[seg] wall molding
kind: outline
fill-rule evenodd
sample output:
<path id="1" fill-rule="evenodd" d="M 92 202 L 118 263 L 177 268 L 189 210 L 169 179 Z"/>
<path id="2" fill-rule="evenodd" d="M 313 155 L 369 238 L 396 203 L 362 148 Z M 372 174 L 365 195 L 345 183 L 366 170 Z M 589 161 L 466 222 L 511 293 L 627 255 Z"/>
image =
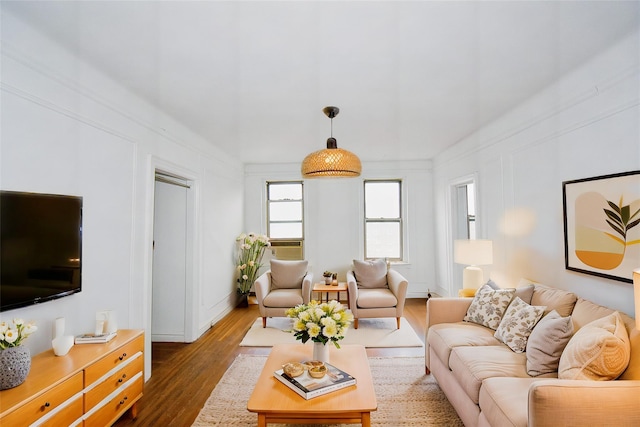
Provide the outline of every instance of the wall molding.
<path id="1" fill-rule="evenodd" d="M 450 157 L 444 158 L 440 160 L 434 159 L 433 166 L 434 170 L 444 169 L 450 164 L 459 161 L 464 158 L 476 155 L 480 152 L 513 138 L 549 120 L 611 91 L 630 79 L 635 78 L 640 74 L 640 64 L 634 64 L 604 79 L 585 90 L 570 97 L 566 100 L 532 117 L 525 119 L 505 130 L 483 139 L 473 146 L 469 146 L 457 153 L 452 153 Z M 605 119 L 640 105 L 640 99 L 636 94 L 633 100 L 620 103 L 587 119 L 571 123 L 544 136 L 526 143 L 525 145 L 538 144 L 574 131 Z M 499 120 L 504 120 L 504 114 L 475 132 L 479 133 Z M 454 147 L 462 145 L 469 145 L 469 138 L 458 142 Z M 516 110 L 523 107 L 535 98 L 531 98 L 513 109 Z M 540 93 L 536 97 L 544 94 Z"/>
<path id="2" fill-rule="evenodd" d="M 58 84 L 83 98 L 89 99 L 97 105 L 110 111 L 145 130 L 161 138 L 196 154 L 224 165 L 228 162 L 218 157 L 226 157 L 230 160 L 239 161 L 221 150 L 212 143 L 199 136 L 194 136 L 192 140 L 198 140 L 197 144 L 203 144 L 208 148 L 217 152 L 208 152 L 170 134 L 167 129 L 152 124 L 142 119 L 135 114 L 108 100 L 92 89 L 80 84 L 75 80 L 66 76 L 17 49 L 9 42 L 2 40 L 2 55 Z M 67 108 L 9 84 L 2 82 L 0 88 L 10 93 L 54 111 L 130 142 L 140 142 L 134 137 L 122 133 L 110 126 L 74 112 Z M 64 52 L 70 59 L 80 62 L 91 70 L 95 75 L 107 80 L 124 91 L 128 96 L 133 98 L 151 111 L 159 112 L 163 116 L 174 122 L 189 132 L 193 131 L 155 106 L 135 94 L 125 87 L 105 76 L 97 70 L 90 64 L 71 54 Z"/>

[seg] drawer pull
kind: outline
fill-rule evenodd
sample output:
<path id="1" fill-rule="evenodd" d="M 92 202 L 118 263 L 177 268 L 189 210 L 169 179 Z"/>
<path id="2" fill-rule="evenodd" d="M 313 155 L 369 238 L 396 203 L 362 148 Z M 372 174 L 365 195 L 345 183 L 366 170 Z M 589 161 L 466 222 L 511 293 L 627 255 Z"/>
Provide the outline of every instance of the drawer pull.
<path id="1" fill-rule="evenodd" d="M 121 378 L 119 379 L 118 380 L 119 384 L 120 382 L 121 384 L 126 377 L 126 374 L 123 374 Z"/>
<path id="2" fill-rule="evenodd" d="M 42 411 L 44 411 L 51 406 L 50 402 L 45 402 L 45 403 L 41 408 Z"/>
<path id="3" fill-rule="evenodd" d="M 120 401 L 120 405 L 124 404 L 127 399 L 127 396 L 126 396 Z"/>
<path id="4" fill-rule="evenodd" d="M 119 358 L 120 362 L 121 361 L 128 355 L 125 353 L 123 353 Z"/>

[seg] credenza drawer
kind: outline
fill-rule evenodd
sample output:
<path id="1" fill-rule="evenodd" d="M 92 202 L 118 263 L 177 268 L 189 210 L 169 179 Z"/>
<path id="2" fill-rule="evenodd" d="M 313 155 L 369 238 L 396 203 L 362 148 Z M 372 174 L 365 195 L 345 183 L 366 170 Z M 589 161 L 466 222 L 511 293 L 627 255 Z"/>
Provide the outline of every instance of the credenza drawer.
<path id="1" fill-rule="evenodd" d="M 89 386 L 112 369 L 122 364 L 139 352 L 143 352 L 144 348 L 144 336 L 140 336 L 129 343 L 109 353 L 98 361 L 85 369 L 85 386 Z"/>
<path id="2" fill-rule="evenodd" d="M 125 365 L 99 383 L 94 383 L 94 387 L 85 392 L 84 400 L 85 406 L 85 411 L 88 411 L 110 394 L 127 382 L 128 380 L 132 378 L 138 373 L 143 371 L 143 366 L 144 362 L 143 353 L 139 352 L 131 356 L 133 357 L 128 364 Z"/>
<path id="3" fill-rule="evenodd" d="M 6 427 L 30 425 L 45 416 L 51 413 L 73 396 L 83 390 L 83 376 L 81 371 L 63 382 L 29 401 L 2 419 L 2 426 Z M 80 400 L 80 415 L 82 415 L 82 400 Z"/>
<path id="4" fill-rule="evenodd" d="M 138 400 L 142 397 L 143 387 L 143 375 L 139 375 L 135 380 L 131 380 L 119 393 L 94 412 L 89 415 L 85 420 L 84 427 L 102 427 L 111 425 L 128 409 Z"/>
<path id="5" fill-rule="evenodd" d="M 54 427 L 69 426 L 78 421 L 82 422 L 83 410 L 83 402 L 82 395 L 80 394 L 74 397 L 72 401 L 67 403 L 61 410 L 43 422 L 37 424 L 37 427 Z"/>

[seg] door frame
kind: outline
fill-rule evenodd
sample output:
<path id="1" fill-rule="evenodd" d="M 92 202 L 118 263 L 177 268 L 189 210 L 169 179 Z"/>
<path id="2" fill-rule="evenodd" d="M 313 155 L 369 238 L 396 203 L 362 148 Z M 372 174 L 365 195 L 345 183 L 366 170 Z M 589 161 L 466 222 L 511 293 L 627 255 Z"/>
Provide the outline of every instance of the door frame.
<path id="1" fill-rule="evenodd" d="M 449 268 L 447 269 L 448 279 L 449 296 L 458 296 L 458 290 L 462 288 L 462 273 L 464 266 L 455 263 L 454 258 L 454 240 L 462 238 L 457 235 L 457 230 L 460 213 L 460 208 L 457 197 L 458 197 L 457 190 L 462 185 L 474 183 L 474 197 L 476 214 L 475 223 L 477 233 L 480 228 L 479 216 L 480 202 L 478 196 L 478 191 L 479 185 L 477 172 L 450 180 L 447 193 L 448 202 L 447 203 L 449 210 L 447 217 L 448 225 L 447 229 L 448 237 L 446 240 L 447 255 Z M 464 216 L 468 215 L 465 211 Z"/>
<path id="2" fill-rule="evenodd" d="M 153 255 L 155 192 L 155 176 L 157 172 L 173 175 L 189 182 L 190 189 L 187 193 L 187 229 L 185 285 L 185 342 L 194 342 L 198 337 L 198 321 L 200 314 L 198 299 L 199 294 L 197 285 L 200 281 L 200 233 L 201 225 L 199 221 L 199 175 L 193 171 L 157 157 L 151 155 L 148 180 L 149 205 L 147 219 L 146 255 L 147 265 L 145 272 L 145 330 L 150 346 L 151 338 L 153 274 Z"/>

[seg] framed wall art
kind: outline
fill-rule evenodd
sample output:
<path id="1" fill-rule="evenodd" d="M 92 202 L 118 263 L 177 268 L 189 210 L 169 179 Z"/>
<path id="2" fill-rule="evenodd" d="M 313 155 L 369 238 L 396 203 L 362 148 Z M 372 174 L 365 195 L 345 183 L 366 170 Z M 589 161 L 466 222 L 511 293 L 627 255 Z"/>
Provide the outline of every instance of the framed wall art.
<path id="1" fill-rule="evenodd" d="M 640 171 L 635 171 L 563 182 L 564 237 L 565 241 L 565 265 L 566 269 L 620 281 L 631 283 L 633 270 L 640 267 Z"/>

